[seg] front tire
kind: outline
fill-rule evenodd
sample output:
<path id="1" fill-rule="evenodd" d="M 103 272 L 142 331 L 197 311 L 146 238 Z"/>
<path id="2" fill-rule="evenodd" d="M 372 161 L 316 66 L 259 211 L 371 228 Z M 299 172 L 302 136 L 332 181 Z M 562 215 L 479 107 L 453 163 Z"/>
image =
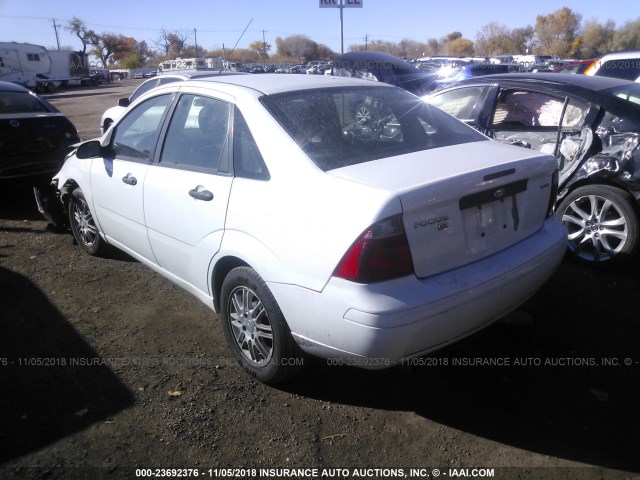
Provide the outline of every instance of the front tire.
<path id="1" fill-rule="evenodd" d="M 82 191 L 76 188 L 71 194 L 68 204 L 69 224 L 74 237 L 79 246 L 88 254 L 92 256 L 99 256 L 105 253 L 106 247 L 106 243 L 102 238 L 99 232 L 96 224 Z"/>
<path id="2" fill-rule="evenodd" d="M 589 185 L 578 188 L 567 195 L 557 208 L 557 215 L 568 229 L 568 252 L 571 257 L 583 263 L 595 266 L 602 266 L 618 262 L 636 254 L 638 242 L 638 218 L 633 206 L 633 197 L 626 191 L 606 185 Z"/>
<path id="3" fill-rule="evenodd" d="M 233 355 L 245 371 L 261 382 L 267 384 L 274 384 L 289 378 L 303 369 L 305 360 L 304 354 L 296 344 L 280 309 L 266 283 L 251 267 L 239 267 L 234 269 L 226 276 L 221 289 L 221 317 L 224 334 Z"/>

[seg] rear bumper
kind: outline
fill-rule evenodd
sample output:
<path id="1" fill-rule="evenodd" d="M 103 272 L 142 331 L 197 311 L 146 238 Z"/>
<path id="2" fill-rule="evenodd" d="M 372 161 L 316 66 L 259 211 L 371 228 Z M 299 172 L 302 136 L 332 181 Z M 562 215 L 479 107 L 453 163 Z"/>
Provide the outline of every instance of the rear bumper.
<path id="1" fill-rule="evenodd" d="M 372 369 L 384 368 L 400 362 L 405 358 L 422 355 L 456 341 L 488 325 L 516 308 L 533 295 L 556 270 L 566 251 L 566 232 L 560 223 L 551 217 L 538 232 L 514 246 L 481 260 L 450 271 L 422 279 L 413 276 L 370 285 L 359 285 L 333 277 L 321 293 L 290 285 L 269 284 L 298 344 L 306 352 L 319 357 L 349 359 L 352 364 Z"/>

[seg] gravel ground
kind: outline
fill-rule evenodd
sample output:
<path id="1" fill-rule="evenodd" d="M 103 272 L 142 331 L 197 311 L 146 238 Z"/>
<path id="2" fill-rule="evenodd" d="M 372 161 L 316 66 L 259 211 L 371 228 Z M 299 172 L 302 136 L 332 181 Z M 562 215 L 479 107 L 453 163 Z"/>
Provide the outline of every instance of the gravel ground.
<path id="1" fill-rule="evenodd" d="M 555 275 L 530 301 L 500 322 L 409 367 L 372 372 L 311 360 L 302 376 L 275 388 L 254 382 L 238 368 L 228 352 L 217 316 L 195 299 L 125 255 L 114 252 L 104 259 L 84 256 L 68 234 L 53 233 L 37 211 L 28 186 L 4 186 L 0 195 L 0 292 L 2 308 L 0 328 L 0 478 L 136 478 L 136 469 L 184 469 L 172 472 L 145 472 L 211 478 L 283 477 L 294 469 L 308 469 L 296 478 L 414 478 L 434 478 L 433 469 L 439 469 L 442 477 L 488 473 L 462 469 L 494 469 L 494 478 L 640 479 L 638 394 L 640 319 L 638 260 L 613 270 L 597 271 L 566 260 Z M 84 140 L 97 136 L 100 113 L 134 90 L 139 81 L 125 81 L 113 85 L 57 92 L 47 98 L 73 120 Z"/>

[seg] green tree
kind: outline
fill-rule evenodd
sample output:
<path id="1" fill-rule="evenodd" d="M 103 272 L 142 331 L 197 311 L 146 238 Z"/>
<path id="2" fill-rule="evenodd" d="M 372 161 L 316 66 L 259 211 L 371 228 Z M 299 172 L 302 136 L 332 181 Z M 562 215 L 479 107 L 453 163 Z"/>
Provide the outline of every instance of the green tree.
<path id="1" fill-rule="evenodd" d="M 476 36 L 476 40 L 474 45 L 476 53 L 487 56 L 492 56 L 504 54 L 514 53 L 511 32 L 507 26 L 494 22 L 490 22 L 482 27 Z"/>
<path id="2" fill-rule="evenodd" d="M 474 44 L 471 40 L 463 38 L 459 38 L 452 41 L 447 44 L 447 50 L 449 55 L 462 56 L 470 56 L 474 55 Z"/>
<path id="3" fill-rule="evenodd" d="M 622 27 L 615 31 L 612 44 L 613 50 L 633 50 L 640 49 L 640 17 L 635 20 L 625 23 Z"/>
<path id="4" fill-rule="evenodd" d="M 524 54 L 532 50 L 535 37 L 535 31 L 531 25 L 527 25 L 526 27 L 516 28 L 511 31 L 511 35 L 512 47 L 508 53 L 520 54 Z"/>
<path id="5" fill-rule="evenodd" d="M 99 35 L 95 35 L 92 39 L 92 43 L 93 49 L 89 52 L 99 59 L 103 67 L 105 68 L 109 65 L 113 64 L 115 60 L 113 58 L 114 54 L 121 52 L 127 48 L 127 42 L 124 36 L 111 33 L 103 33 Z"/>
<path id="6" fill-rule="evenodd" d="M 315 59 L 318 45 L 317 43 L 306 36 L 302 35 L 293 35 L 283 39 L 280 37 L 276 37 L 276 47 L 278 55 L 300 59 L 301 62 L 306 62 Z"/>
<path id="7" fill-rule="evenodd" d="M 548 15 L 537 15 L 535 26 L 536 46 L 539 53 L 561 57 L 570 57 L 576 54 L 580 40 L 578 36 L 580 25 L 581 15 L 566 7 L 564 7 Z"/>
<path id="8" fill-rule="evenodd" d="M 596 57 L 605 52 L 611 50 L 613 46 L 614 36 L 616 31 L 615 24 L 612 20 L 608 20 L 605 24 L 600 24 L 597 20 L 593 19 L 585 23 L 582 30 L 582 41 L 581 54 L 586 58 L 591 58 Z"/>
<path id="9" fill-rule="evenodd" d="M 259 40 L 256 40 L 249 45 L 249 49 L 256 51 L 261 58 L 265 61 L 269 57 L 268 53 L 272 48 L 271 44 L 267 42 Z"/>

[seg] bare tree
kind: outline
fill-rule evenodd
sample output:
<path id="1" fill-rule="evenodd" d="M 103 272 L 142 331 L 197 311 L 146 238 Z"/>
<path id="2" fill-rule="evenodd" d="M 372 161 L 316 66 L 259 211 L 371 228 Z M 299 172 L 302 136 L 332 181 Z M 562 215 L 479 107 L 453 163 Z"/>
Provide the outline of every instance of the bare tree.
<path id="1" fill-rule="evenodd" d="M 77 36 L 81 42 L 83 46 L 82 52 L 84 57 L 86 58 L 87 49 L 93 42 L 94 38 L 96 35 L 94 31 L 90 29 L 85 25 L 83 21 L 76 17 L 73 17 L 71 21 L 68 22 L 66 29 Z"/>
<path id="2" fill-rule="evenodd" d="M 153 41 L 153 43 L 156 47 L 165 56 L 169 56 L 169 53 L 173 46 L 176 39 L 172 32 L 162 29 L 158 39 Z"/>

